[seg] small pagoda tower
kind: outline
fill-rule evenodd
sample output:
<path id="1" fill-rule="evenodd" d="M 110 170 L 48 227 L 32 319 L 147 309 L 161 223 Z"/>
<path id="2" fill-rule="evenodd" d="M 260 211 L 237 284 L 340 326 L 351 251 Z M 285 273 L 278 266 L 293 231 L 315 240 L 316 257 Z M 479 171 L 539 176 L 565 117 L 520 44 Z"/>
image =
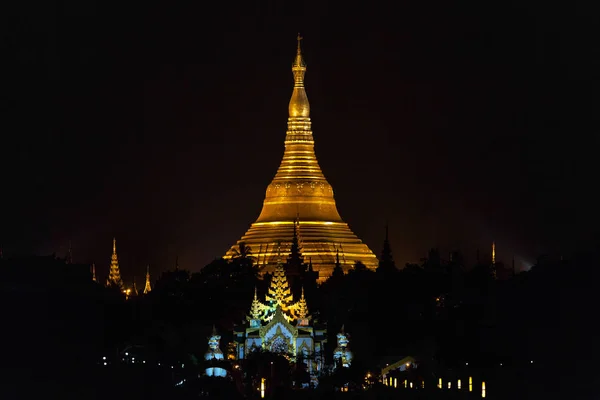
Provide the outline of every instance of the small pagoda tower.
<path id="1" fill-rule="evenodd" d="M 111 258 L 110 270 L 108 279 L 107 280 L 107 286 L 112 285 L 117 285 L 122 291 L 124 287 L 120 272 L 119 264 L 116 249 L 116 238 L 113 238 L 113 252 Z"/>
<path id="2" fill-rule="evenodd" d="M 152 290 L 151 286 L 149 268 L 149 264 L 147 267 L 146 277 L 144 290 L 143 293 L 143 294 L 147 294 Z"/>

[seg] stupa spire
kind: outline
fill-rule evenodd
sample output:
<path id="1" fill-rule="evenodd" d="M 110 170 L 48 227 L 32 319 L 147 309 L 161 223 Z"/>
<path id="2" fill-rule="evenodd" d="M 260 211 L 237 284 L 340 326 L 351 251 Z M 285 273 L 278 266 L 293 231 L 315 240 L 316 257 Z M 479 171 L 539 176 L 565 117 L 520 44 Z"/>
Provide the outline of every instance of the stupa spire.
<path id="1" fill-rule="evenodd" d="M 113 252 L 111 258 L 110 270 L 107 284 L 112 284 L 117 286 L 121 289 L 123 289 L 123 282 L 121 277 L 117 254 L 116 249 L 116 238 L 113 238 Z"/>
<path id="2" fill-rule="evenodd" d="M 257 294 L 257 289 L 255 286 L 254 297 L 251 305 L 249 321 L 250 320 L 257 320 L 261 319 L 262 316 L 265 309 L 265 307 L 259 300 Z"/>
<path id="3" fill-rule="evenodd" d="M 498 278 L 497 277 L 496 262 L 496 248 L 495 241 L 493 241 L 492 244 L 492 259 L 491 272 L 494 279 Z"/>
<path id="4" fill-rule="evenodd" d="M 146 294 L 147 294 L 152 290 L 151 287 L 150 276 L 149 269 L 149 265 L 147 265 L 147 269 L 146 276 L 145 285 L 143 293 Z"/>
<path id="5" fill-rule="evenodd" d="M 97 282 L 96 274 L 96 270 L 95 263 L 93 263 L 91 267 L 92 273 L 92 280 L 95 282 Z"/>
<path id="6" fill-rule="evenodd" d="M 304 287 L 302 287 L 301 295 L 297 308 L 297 317 L 301 319 L 304 319 L 308 317 L 308 309 L 306 301 L 304 295 Z"/>

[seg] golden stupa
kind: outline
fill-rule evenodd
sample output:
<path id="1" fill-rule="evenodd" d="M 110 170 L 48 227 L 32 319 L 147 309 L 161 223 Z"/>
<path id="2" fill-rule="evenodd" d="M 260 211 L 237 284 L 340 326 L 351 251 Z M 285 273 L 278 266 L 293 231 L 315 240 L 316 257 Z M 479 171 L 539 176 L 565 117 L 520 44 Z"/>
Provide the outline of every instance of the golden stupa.
<path id="1" fill-rule="evenodd" d="M 223 257 L 229 259 L 235 256 L 240 243 L 250 246 L 252 255 L 260 267 L 269 269 L 281 261 L 285 261 L 289 253 L 295 230 L 299 238 L 302 254 L 306 262 L 311 262 L 314 270 L 319 272 L 319 280 L 323 281 L 330 276 L 338 259 L 345 272 L 359 261 L 366 265 L 369 269 L 375 269 L 379 262 L 372 251 L 355 235 L 341 218 L 337 210 L 332 188 L 322 173 L 314 152 L 314 141 L 311 129 L 310 108 L 304 85 L 306 66 L 301 53 L 300 41 L 302 37 L 298 36 L 297 54 L 292 65 L 294 80 L 294 86 L 289 108 L 288 129 L 286 135 L 283 159 L 274 179 L 268 187 L 262 210 L 259 216 L 246 233 Z"/>

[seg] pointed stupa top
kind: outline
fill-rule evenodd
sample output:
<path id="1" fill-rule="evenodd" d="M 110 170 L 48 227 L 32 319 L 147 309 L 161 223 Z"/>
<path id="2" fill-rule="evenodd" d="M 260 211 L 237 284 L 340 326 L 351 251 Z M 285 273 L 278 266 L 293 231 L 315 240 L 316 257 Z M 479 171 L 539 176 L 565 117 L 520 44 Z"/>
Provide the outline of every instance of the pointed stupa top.
<path id="1" fill-rule="evenodd" d="M 301 319 L 305 319 L 307 318 L 309 313 L 308 310 L 307 304 L 304 295 L 304 288 L 302 287 L 301 295 L 300 299 L 296 305 L 295 310 L 296 308 L 296 314 L 297 318 Z"/>
<path id="2" fill-rule="evenodd" d="M 217 334 L 216 326 L 213 323 L 212 332 L 212 336 L 216 336 Z"/>
<path id="3" fill-rule="evenodd" d="M 143 293 L 145 294 L 149 293 L 152 289 L 151 288 L 150 275 L 149 270 L 149 266 L 148 264 L 147 268 L 145 285 Z"/>
<path id="4" fill-rule="evenodd" d="M 123 282 L 121 278 L 120 271 L 116 249 L 116 238 L 113 238 L 113 252 L 111 258 L 110 270 L 108 279 L 108 283 L 111 283 L 116 285 L 123 290 Z"/>
<path id="5" fill-rule="evenodd" d="M 249 319 L 253 320 L 257 320 L 261 318 L 265 307 L 258 299 L 257 293 L 257 289 L 255 286 L 254 296 L 251 307 L 250 312 L 250 317 Z"/>
<path id="6" fill-rule="evenodd" d="M 307 118 L 310 116 L 310 106 L 304 87 L 304 77 L 306 70 L 306 65 L 302 55 L 300 42 L 303 38 L 298 33 L 297 42 L 298 40 L 297 49 L 297 53 L 292 66 L 292 70 L 294 78 L 294 87 L 292 96 L 289 105 L 289 117 L 292 118 L 296 117 Z"/>

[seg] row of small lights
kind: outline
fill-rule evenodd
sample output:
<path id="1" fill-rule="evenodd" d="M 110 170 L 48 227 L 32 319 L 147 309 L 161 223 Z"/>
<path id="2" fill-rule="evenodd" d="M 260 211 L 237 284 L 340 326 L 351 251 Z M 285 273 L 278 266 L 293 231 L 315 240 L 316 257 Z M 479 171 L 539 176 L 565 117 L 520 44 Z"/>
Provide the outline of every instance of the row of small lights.
<path id="1" fill-rule="evenodd" d="M 103 361 L 103 365 L 106 366 L 108 365 L 107 357 L 103 355 L 102 359 Z M 135 363 L 135 357 L 132 357 L 131 360 L 132 363 Z M 184 368 L 185 364 L 181 363 L 181 368 Z M 147 362 L 144 360 L 142 360 L 142 363 L 144 364 Z M 162 364 L 159 362 L 156 364 L 159 366 Z M 171 368 L 174 369 L 174 366 L 172 365 L 171 364 Z M 128 353 L 125 353 L 125 356 L 128 356 Z M 125 361 L 124 357 L 121 361 Z"/>
<path id="2" fill-rule="evenodd" d="M 531 359 L 530 364 L 532 364 L 535 362 L 532 360 Z M 470 364 L 467 362 L 464 364 L 467 366 Z M 503 363 L 499 363 L 500 366 L 503 366 Z"/>

